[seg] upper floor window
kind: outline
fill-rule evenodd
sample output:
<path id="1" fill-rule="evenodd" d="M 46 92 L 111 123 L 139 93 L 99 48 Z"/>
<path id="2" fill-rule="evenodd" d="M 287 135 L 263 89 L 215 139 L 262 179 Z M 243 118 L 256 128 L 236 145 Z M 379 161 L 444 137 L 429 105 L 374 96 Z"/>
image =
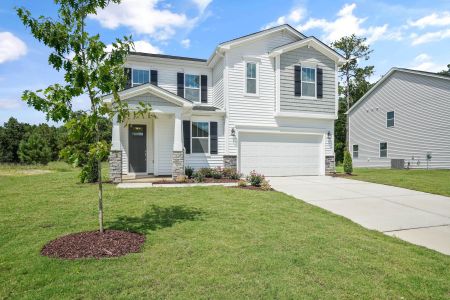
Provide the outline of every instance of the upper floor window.
<path id="1" fill-rule="evenodd" d="M 302 85 L 301 90 L 301 92 L 302 96 L 311 97 L 316 97 L 316 69 L 314 68 L 302 67 L 301 78 Z"/>
<path id="2" fill-rule="evenodd" d="M 388 149 L 387 142 L 381 142 L 380 144 L 380 148 L 379 150 L 380 154 L 380 158 L 385 158 L 387 157 L 387 153 Z"/>
<path id="3" fill-rule="evenodd" d="M 192 122 L 192 153 L 209 153 L 209 123 L 207 122 Z"/>
<path id="4" fill-rule="evenodd" d="M 247 62 L 246 65 L 246 86 L 245 90 L 247 94 L 257 94 L 257 63 L 253 62 Z"/>
<path id="5" fill-rule="evenodd" d="M 200 76 L 198 75 L 185 74 L 185 98 L 191 101 L 195 102 L 199 102 L 200 100 Z"/>
<path id="6" fill-rule="evenodd" d="M 387 127 L 394 127 L 395 121 L 395 115 L 394 111 L 389 111 L 391 112 L 387 112 Z"/>
<path id="7" fill-rule="evenodd" d="M 353 145 L 353 150 L 352 148 L 353 152 L 353 158 L 358 158 L 359 152 L 359 146 L 357 145 Z"/>
<path id="8" fill-rule="evenodd" d="M 143 84 L 151 82 L 150 81 L 150 72 L 149 70 L 133 69 L 132 72 L 132 85 L 135 86 Z"/>

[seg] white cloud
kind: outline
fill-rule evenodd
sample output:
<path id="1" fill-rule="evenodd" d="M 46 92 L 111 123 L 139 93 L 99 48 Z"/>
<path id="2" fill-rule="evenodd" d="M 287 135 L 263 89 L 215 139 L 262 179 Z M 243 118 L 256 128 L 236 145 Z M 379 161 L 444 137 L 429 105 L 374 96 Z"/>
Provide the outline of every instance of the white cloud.
<path id="1" fill-rule="evenodd" d="M 137 40 L 139 41 L 134 41 L 134 45 L 136 53 L 137 52 L 143 52 L 147 53 L 160 54 L 164 52 L 159 48 L 144 40 Z M 108 44 L 106 47 L 106 51 L 110 52 L 112 49 L 112 44 Z"/>
<path id="2" fill-rule="evenodd" d="M 190 48 L 190 41 L 191 43 L 190 39 L 184 39 L 180 42 L 182 46 L 182 47 L 187 49 Z"/>
<path id="3" fill-rule="evenodd" d="M 124 0 L 119 4 L 112 3 L 103 10 L 98 11 L 96 15 L 91 15 L 90 17 L 100 22 L 103 27 L 110 29 L 115 29 L 121 26 L 130 27 L 136 34 L 145 34 L 159 40 L 166 40 L 172 37 L 175 33 L 177 28 L 192 28 L 197 19 L 190 19 L 183 13 L 178 13 L 172 12 L 169 8 L 159 9 L 157 6 L 159 0 Z"/>
<path id="4" fill-rule="evenodd" d="M 21 105 L 21 104 L 20 100 L 8 99 L 0 99 L 0 109 L 16 109 L 20 107 Z"/>
<path id="5" fill-rule="evenodd" d="M 441 64 L 434 62 L 431 56 L 425 53 L 422 53 L 415 57 L 410 67 L 408 67 L 412 69 L 419 70 L 433 72 L 438 72 L 444 70 L 448 69 L 447 68 L 445 64 Z"/>
<path id="6" fill-rule="evenodd" d="M 263 29 L 267 29 L 276 26 L 289 23 L 293 23 L 296 24 L 302 20 L 306 14 L 306 10 L 304 8 L 300 7 L 296 7 L 291 10 L 287 15 L 281 16 L 278 19 L 263 26 Z"/>
<path id="7" fill-rule="evenodd" d="M 354 34 L 358 36 L 363 36 L 367 37 L 367 42 L 370 44 L 382 39 L 395 40 L 401 39 L 401 33 L 398 31 L 389 31 L 389 25 L 385 24 L 381 26 L 374 26 L 364 27 L 364 22 L 368 19 L 358 17 L 353 13 L 356 8 L 356 3 L 351 4 L 345 4 L 337 14 L 337 18 L 335 20 L 331 20 L 311 18 L 307 20 L 304 24 L 299 24 L 296 28 L 300 31 L 305 31 L 317 28 L 322 30 L 324 34 L 323 34 L 322 39 L 327 43 L 335 41 L 342 37 Z"/>
<path id="8" fill-rule="evenodd" d="M 408 24 L 409 25 L 413 27 L 417 27 L 422 29 L 429 26 L 445 26 L 450 25 L 450 12 L 446 11 L 445 11 L 441 13 L 433 13 L 424 17 L 421 18 L 414 21 L 409 21 Z"/>
<path id="9" fill-rule="evenodd" d="M 25 43 L 20 39 L 9 32 L 0 32 L 0 64 L 9 61 L 15 60 L 19 58 L 27 53 L 27 47 Z"/>
<path id="10" fill-rule="evenodd" d="M 213 0 L 192 0 L 193 2 L 198 8 L 201 14 L 202 13 L 203 13 L 208 6 L 212 1 Z"/>
<path id="11" fill-rule="evenodd" d="M 428 43 L 442 40 L 448 38 L 450 38 L 450 28 L 448 29 L 441 30 L 439 31 L 423 33 L 423 34 L 412 33 L 410 37 L 412 38 L 412 45 L 416 45 Z"/>

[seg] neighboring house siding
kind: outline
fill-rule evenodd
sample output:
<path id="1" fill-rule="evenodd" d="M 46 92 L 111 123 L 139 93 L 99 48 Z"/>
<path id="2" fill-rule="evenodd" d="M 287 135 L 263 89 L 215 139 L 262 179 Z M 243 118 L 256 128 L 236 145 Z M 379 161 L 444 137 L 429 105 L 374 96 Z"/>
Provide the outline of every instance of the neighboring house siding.
<path id="1" fill-rule="evenodd" d="M 214 121 L 218 123 L 218 154 L 214 155 L 194 154 L 186 154 L 185 166 L 189 166 L 197 169 L 207 167 L 223 167 L 223 156 L 225 147 L 224 134 L 224 121 L 222 117 L 199 117 L 193 116 L 191 121 Z"/>
<path id="2" fill-rule="evenodd" d="M 248 43 L 237 46 L 226 53 L 228 79 L 229 129 L 238 124 L 259 125 L 276 126 L 276 121 L 274 117 L 275 105 L 275 69 L 274 59 L 269 58 L 268 52 L 275 48 L 299 40 L 291 35 L 286 33 L 283 34 L 278 32 Z M 245 56 L 258 59 L 259 75 L 259 96 L 248 96 L 244 95 Z M 229 154 L 237 154 L 237 141 L 235 137 L 229 136 Z"/>
<path id="3" fill-rule="evenodd" d="M 410 162 L 411 168 L 427 168 L 426 157 L 427 152 L 432 152 L 430 167 L 435 168 L 450 168 L 450 80 L 434 78 L 427 76 L 395 71 L 379 86 L 356 108 L 349 113 L 350 129 L 350 148 L 354 143 L 359 145 L 359 157 L 353 160 L 356 167 L 389 167 L 391 158 L 405 159 L 405 162 Z M 386 127 L 386 115 L 387 111 L 395 111 L 395 126 L 391 128 Z M 388 153 L 387 158 L 379 158 L 379 142 L 388 142 Z"/>
<path id="4" fill-rule="evenodd" d="M 208 104 L 212 106 L 212 73 L 210 68 L 206 67 L 205 63 L 193 62 L 171 59 L 161 59 L 145 57 L 140 57 L 132 56 L 127 61 L 126 66 L 132 68 L 149 69 L 158 71 L 158 86 L 167 90 L 175 94 L 177 93 L 177 73 L 179 72 L 197 75 L 208 75 Z"/>
<path id="5" fill-rule="evenodd" d="M 318 113 L 324 113 L 335 114 L 336 90 L 336 83 L 335 62 L 318 51 L 311 47 L 302 47 L 280 55 L 280 111 L 285 112 Z M 303 98 L 294 94 L 294 66 L 306 63 L 310 66 L 314 66 L 323 69 L 323 98 L 317 99 L 309 99 Z"/>
<path id="6" fill-rule="evenodd" d="M 141 95 L 133 97 L 130 98 L 126 100 L 131 106 L 138 106 L 140 102 L 145 102 L 143 103 L 149 104 L 153 106 L 164 106 L 175 107 L 179 106 L 175 104 L 156 96 L 152 95 L 148 93 L 148 94 Z"/>
<path id="7" fill-rule="evenodd" d="M 212 93 L 213 100 L 212 102 L 213 106 L 223 109 L 224 107 L 224 83 L 223 78 L 224 66 L 224 60 L 222 57 L 216 64 L 213 69 L 212 74 L 212 86 L 213 84 Z"/>
<path id="8" fill-rule="evenodd" d="M 155 146 L 158 154 L 157 156 L 158 174 L 161 175 L 170 175 L 172 172 L 172 156 L 173 152 L 174 132 L 174 120 L 173 116 L 159 116 L 155 121 L 155 134 L 157 135 L 156 139 L 157 141 Z"/>

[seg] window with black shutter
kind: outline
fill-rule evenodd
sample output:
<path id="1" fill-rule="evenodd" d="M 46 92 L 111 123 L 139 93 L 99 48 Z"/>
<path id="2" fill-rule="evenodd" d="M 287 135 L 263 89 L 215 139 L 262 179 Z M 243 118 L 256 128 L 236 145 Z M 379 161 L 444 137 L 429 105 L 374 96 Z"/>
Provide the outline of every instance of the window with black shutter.
<path id="1" fill-rule="evenodd" d="M 190 154 L 191 152 L 191 143 L 190 139 L 191 137 L 191 133 L 190 128 L 191 130 L 191 125 L 189 120 L 184 120 L 183 123 L 183 133 L 184 147 L 186 151 L 186 154 Z"/>
<path id="2" fill-rule="evenodd" d="M 216 122 L 210 122 L 210 154 L 218 154 L 218 123 Z"/>
<path id="3" fill-rule="evenodd" d="M 184 98 L 184 73 L 177 73 L 177 95 Z"/>
<path id="4" fill-rule="evenodd" d="M 323 98 L 323 69 L 319 68 L 317 68 L 317 98 Z"/>
<path id="5" fill-rule="evenodd" d="M 201 75 L 201 103 L 207 103 L 207 76 L 205 75 Z"/>

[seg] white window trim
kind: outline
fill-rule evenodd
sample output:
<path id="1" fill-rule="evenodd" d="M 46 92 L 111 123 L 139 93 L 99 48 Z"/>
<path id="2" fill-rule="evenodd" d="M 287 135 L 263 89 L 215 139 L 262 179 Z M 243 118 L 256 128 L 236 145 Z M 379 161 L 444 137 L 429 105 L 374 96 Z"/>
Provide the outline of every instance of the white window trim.
<path id="1" fill-rule="evenodd" d="M 359 144 L 353 144 L 352 147 L 352 158 L 355 158 L 354 155 L 355 151 L 354 150 L 354 146 L 357 146 L 358 148 L 358 150 L 356 151 L 358 154 L 356 158 L 360 158 L 359 157 Z"/>
<path id="2" fill-rule="evenodd" d="M 379 158 L 388 158 L 388 153 L 389 149 L 388 142 L 379 142 Z M 386 157 L 382 157 L 381 154 L 381 144 L 384 143 L 386 144 Z"/>
<path id="3" fill-rule="evenodd" d="M 191 120 L 190 123 L 190 141 L 191 155 L 198 156 L 210 156 L 210 146 L 211 148 L 210 141 L 210 121 L 202 120 Z M 202 153 L 195 153 L 193 152 L 192 141 L 193 138 L 202 138 L 206 139 L 203 137 L 193 137 L 192 134 L 193 130 L 192 129 L 193 123 L 208 123 L 208 138 L 207 136 L 208 142 L 208 152 Z"/>
<path id="4" fill-rule="evenodd" d="M 244 60 L 244 95 L 250 97 L 259 97 L 259 68 L 260 68 L 258 60 L 250 59 L 246 59 L 248 60 Z M 247 93 L 247 65 L 248 63 L 252 63 L 255 64 L 256 68 L 256 93 Z"/>
<path id="5" fill-rule="evenodd" d="M 151 69 L 141 68 L 135 67 L 137 68 L 131 68 L 131 87 L 133 87 L 142 85 L 144 84 L 135 84 L 134 81 L 134 70 L 144 71 L 148 71 L 149 75 L 149 84 L 151 81 Z"/>
<path id="6" fill-rule="evenodd" d="M 184 94 L 184 98 L 187 99 L 186 96 L 186 88 L 191 89 L 196 89 L 198 88 L 186 87 L 186 77 L 187 75 L 194 76 L 198 76 L 199 78 L 199 86 L 198 91 L 199 89 L 199 95 L 198 100 L 194 101 L 196 103 L 201 103 L 201 75 L 196 73 L 192 73 L 193 72 L 189 73 L 184 73 L 184 90 L 183 88 Z"/>
<path id="7" fill-rule="evenodd" d="M 307 63 L 300 63 L 301 70 L 300 74 L 301 82 L 301 98 L 304 99 L 310 99 L 317 100 L 317 66 L 313 66 Z M 314 96 L 304 96 L 303 93 L 303 82 L 309 83 L 313 83 L 312 82 L 306 81 L 303 80 L 302 75 L 303 72 L 302 72 L 304 68 L 307 69 L 314 69 L 315 74 L 314 89 Z"/>
<path id="8" fill-rule="evenodd" d="M 393 110 L 389 111 L 387 111 L 386 114 L 386 128 L 394 128 L 395 126 L 395 111 Z M 394 114 L 394 119 L 393 117 L 394 125 L 392 126 L 388 126 L 388 120 L 389 120 L 387 115 L 388 115 L 389 112 L 393 112 Z"/>

